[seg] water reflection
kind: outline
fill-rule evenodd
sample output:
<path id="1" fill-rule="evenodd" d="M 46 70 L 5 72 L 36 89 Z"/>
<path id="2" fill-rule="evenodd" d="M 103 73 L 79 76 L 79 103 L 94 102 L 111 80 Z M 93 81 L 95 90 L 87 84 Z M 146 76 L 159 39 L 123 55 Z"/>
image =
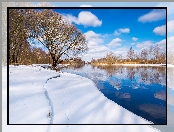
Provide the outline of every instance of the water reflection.
<path id="1" fill-rule="evenodd" d="M 131 96 L 130 93 L 127 93 L 117 92 L 116 91 L 115 96 L 122 99 L 130 99 Z"/>
<path id="2" fill-rule="evenodd" d="M 154 96 L 155 98 L 160 99 L 166 101 L 166 92 L 162 90 L 160 91 L 155 93 Z"/>
<path id="3" fill-rule="evenodd" d="M 137 80 L 139 84 L 140 83 L 148 84 L 148 85 L 156 83 L 166 86 L 166 67 L 135 67 L 127 66 L 129 67 L 121 66 L 92 66 L 94 70 L 96 67 L 107 72 L 108 77 L 111 77 L 115 75 L 119 77 L 118 78 L 120 77 L 120 79 L 126 78 L 126 77 L 130 79 L 130 81 L 133 81 L 135 78 L 135 76 L 141 77 Z M 126 75 L 128 76 L 123 76 Z"/>
<path id="4" fill-rule="evenodd" d="M 155 124 L 166 124 L 166 67 L 145 67 L 121 66 L 96 66 L 86 65 L 78 68 L 75 68 L 71 66 L 62 69 L 62 71 L 64 71 L 81 75 L 91 79 L 95 84 L 97 87 L 103 94 L 105 96 L 109 99 L 113 101 L 132 112 L 148 120 L 153 122 Z"/>
<path id="5" fill-rule="evenodd" d="M 120 90 L 122 85 L 121 80 L 120 80 L 116 78 L 110 78 L 108 81 L 110 85 L 111 85 L 118 90 Z"/>
<path id="6" fill-rule="evenodd" d="M 155 118 L 166 119 L 166 108 L 164 106 L 160 106 L 155 104 L 143 104 L 141 105 L 140 105 L 139 109 L 144 111 L 145 112 L 149 113 L 151 116 Z"/>

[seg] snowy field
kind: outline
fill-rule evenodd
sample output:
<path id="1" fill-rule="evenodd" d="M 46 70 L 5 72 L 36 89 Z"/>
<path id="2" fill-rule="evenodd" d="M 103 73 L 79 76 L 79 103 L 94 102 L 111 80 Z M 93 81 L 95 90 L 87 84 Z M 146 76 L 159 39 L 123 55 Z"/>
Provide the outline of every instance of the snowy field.
<path id="1" fill-rule="evenodd" d="M 68 73 L 60 73 L 53 71 L 45 69 L 35 65 L 36 66 L 10 66 L 9 73 L 9 116 L 9 120 L 10 124 L 73 124 L 129 124 L 150 124 L 152 123 L 132 113 L 108 99 L 96 88 L 92 81 L 86 78 L 76 75 Z M 53 126 L 47 125 L 39 126 L 41 125 L 34 126 L 28 125 L 30 126 L 21 125 L 23 126 L 7 126 L 7 71 L 7 67 L 2 66 L 2 71 L 2 85 L 2 109 L 3 131 L 10 132 L 21 132 L 25 131 L 34 132 L 49 132 L 47 131 L 56 132 L 57 130 L 62 131 L 73 131 L 77 132 L 84 131 L 113 131 L 113 130 L 134 132 L 138 131 L 145 132 L 147 131 L 156 132 L 160 130 L 155 129 L 148 125 L 138 126 L 126 125 L 128 126 L 98 126 L 100 127 L 89 125 L 79 126 L 71 125 Z"/>

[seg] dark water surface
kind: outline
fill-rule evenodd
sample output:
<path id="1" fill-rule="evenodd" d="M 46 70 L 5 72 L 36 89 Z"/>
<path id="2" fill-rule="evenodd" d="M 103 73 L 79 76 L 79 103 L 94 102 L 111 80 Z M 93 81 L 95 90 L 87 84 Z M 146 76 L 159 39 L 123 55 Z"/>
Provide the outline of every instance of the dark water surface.
<path id="1" fill-rule="evenodd" d="M 96 66 L 86 65 L 82 67 L 80 67 L 68 66 L 61 69 L 61 71 L 66 72 L 72 73 L 86 77 L 90 79 L 94 82 L 98 89 L 100 91 L 109 99 L 120 105 L 133 113 L 142 117 L 149 121 L 151 121 L 155 124 L 166 124 L 166 67 L 147 67 L 140 66 L 142 67 L 124 66 Z"/>

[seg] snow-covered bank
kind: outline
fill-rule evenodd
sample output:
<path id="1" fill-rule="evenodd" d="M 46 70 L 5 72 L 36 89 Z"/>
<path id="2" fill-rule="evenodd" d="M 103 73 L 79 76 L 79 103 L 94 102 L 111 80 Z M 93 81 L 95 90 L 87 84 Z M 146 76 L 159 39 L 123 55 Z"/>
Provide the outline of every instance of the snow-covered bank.
<path id="1" fill-rule="evenodd" d="M 25 123 L 33 120 L 32 124 L 37 123 L 41 121 L 44 117 L 44 123 L 49 121 L 47 116 L 48 112 L 49 106 L 48 100 L 46 98 L 42 100 L 35 97 L 35 96 L 42 97 L 46 96 L 41 92 L 43 87 L 47 79 L 58 74 L 54 71 L 52 71 L 36 67 L 35 68 L 31 67 L 20 66 L 18 67 L 11 67 L 10 73 L 10 77 L 14 78 L 18 83 L 13 81 L 12 88 L 10 85 L 10 90 L 11 94 L 10 95 L 11 99 L 13 106 L 17 108 L 12 112 L 16 112 L 18 115 L 22 114 L 24 118 L 15 118 L 18 123 L 20 122 Z M 95 91 L 95 88 L 92 82 L 88 80 L 92 84 L 87 84 L 85 80 L 84 84 L 87 86 L 93 85 L 94 91 L 90 94 L 91 100 L 86 101 L 89 94 L 87 90 L 85 95 L 80 97 L 74 97 L 80 93 L 81 89 L 79 88 L 77 92 L 73 91 L 78 89 L 70 84 L 78 84 L 83 89 L 82 83 L 80 84 L 75 81 L 83 80 L 87 79 L 75 75 L 71 76 L 71 74 L 66 73 L 61 75 L 60 77 L 49 80 L 45 86 L 47 88 L 49 96 L 51 99 L 55 98 L 56 92 L 58 93 L 61 92 L 63 98 L 63 93 L 66 97 L 59 100 L 54 100 L 53 105 L 57 102 L 67 103 L 68 98 L 72 103 L 76 101 L 69 98 L 72 97 L 78 101 L 79 100 L 81 107 L 76 111 L 77 106 L 71 105 L 72 110 L 75 110 L 76 112 L 67 110 L 70 106 L 66 106 L 64 107 L 67 111 L 55 111 L 61 106 L 55 105 L 54 108 L 54 121 L 65 118 L 68 122 L 67 117 L 74 117 L 68 119 L 76 119 L 76 116 L 80 117 L 84 117 L 84 115 L 78 115 L 83 112 L 84 114 L 89 112 L 90 113 L 85 115 L 93 115 L 93 120 L 99 119 L 102 117 L 97 117 L 101 114 L 103 119 L 107 119 L 115 117 L 109 113 L 109 116 L 104 113 L 108 111 L 112 111 L 110 107 L 109 103 L 99 95 L 97 99 L 93 98 L 92 98 L 91 94 L 97 95 L 98 90 Z M 48 125 L 40 126 L 41 125 L 33 126 L 31 125 L 27 126 L 23 125 L 13 126 L 6 125 L 7 121 L 7 81 L 6 79 L 7 75 L 7 71 L 6 66 L 2 68 L 3 75 L 2 96 L 3 97 L 2 102 L 2 113 L 3 117 L 2 119 L 3 123 L 2 127 L 4 132 L 24 132 L 22 131 L 31 132 L 36 132 L 40 131 L 45 132 L 51 131 L 49 132 L 63 131 L 68 132 L 73 131 L 77 132 L 84 131 L 98 131 L 103 132 L 107 131 L 110 132 L 116 130 L 119 132 L 123 131 L 128 132 L 139 132 L 140 130 L 144 132 L 148 131 L 155 132 L 159 131 L 149 126 L 134 126 L 130 125 L 126 126 L 89 126 L 91 125 L 83 126 L 84 125 L 78 126 L 69 126 L 65 125 L 61 126 L 46 126 Z M 115 112 L 122 121 L 119 122 L 146 122 L 146 121 L 122 108 L 122 107 L 118 106 L 120 111 Z M 64 87 L 52 87 L 47 86 L 54 86 L 50 81 L 58 83 L 62 82 Z M 39 100 L 40 102 L 39 106 L 33 105 L 27 103 L 30 99 L 33 104 L 38 104 Z M 89 111 L 91 109 L 95 109 L 97 104 L 101 109 L 96 109 L 99 111 Z M 30 105 L 29 109 L 24 109 L 27 111 L 22 111 L 25 105 Z M 32 114 L 29 121 L 25 118 L 29 118 L 28 114 Z M 103 103 L 101 102 L 105 102 L 105 107 L 99 106 Z M 70 90 L 66 89 L 65 85 L 69 87 L 66 88 L 70 88 Z M 55 117 L 61 116 L 59 118 L 55 120 L 55 118 Z M 64 79 L 64 84 L 60 79 Z M 32 110 L 32 112 L 29 111 L 34 108 L 36 111 Z M 90 120 L 85 118 L 83 121 Z M 67 115 L 62 115 L 66 112 L 67 112 Z M 74 112 L 75 115 L 69 115 Z M 33 86 L 36 88 L 34 92 Z M 73 95 L 68 95 L 69 92 Z M 95 112 L 99 115 L 94 115 Z M 131 119 L 133 116 L 135 120 Z M 88 89 L 92 89 L 89 86 Z M 122 114 L 118 113 L 122 111 Z M 11 74 L 16 73 L 18 74 Z M 69 77 L 69 79 L 66 78 Z"/>
<path id="2" fill-rule="evenodd" d="M 55 75 L 59 74 L 54 71 L 46 70 L 40 67 L 22 66 L 10 66 L 9 69 L 9 118 L 10 116 L 9 122 L 13 124 L 48 124 L 50 121 L 50 119 L 45 117 L 49 114 L 49 111 L 51 111 L 50 101 L 47 95 L 47 91 L 46 90 L 43 86 L 46 82 L 46 80 L 52 76 L 57 76 Z M 21 114 L 16 114 L 19 113 Z"/>
<path id="3" fill-rule="evenodd" d="M 60 73 L 60 77 L 56 78 L 53 78 L 47 82 L 48 78 L 56 76 L 57 77 L 59 73 L 49 70 L 44 69 L 40 67 L 22 66 L 10 66 L 9 83 L 9 88 L 10 104 L 9 111 L 10 123 L 23 123 L 44 124 L 48 123 L 49 119 L 47 116 L 53 116 L 54 118 L 53 124 L 75 124 L 92 123 L 99 124 L 103 123 L 105 124 L 109 123 L 118 124 L 149 124 L 151 123 L 142 118 L 132 113 L 113 102 L 109 100 L 98 91 L 91 80 L 74 74 L 66 73 Z M 54 107 L 54 113 L 50 112 L 52 111 L 50 107 Z M 45 93 L 45 91 L 48 91 L 49 99 Z M 20 112 L 20 115 L 16 114 Z M 25 117 L 25 119 L 22 118 Z"/>
<path id="4" fill-rule="evenodd" d="M 47 89 L 54 106 L 54 111 L 58 111 L 54 114 L 54 123 L 57 124 L 73 124 L 85 124 L 83 123 L 91 124 L 95 123 L 96 124 L 106 124 L 110 123 L 117 124 L 148 124 L 150 123 L 123 108 L 120 106 L 114 103 L 113 101 L 109 100 L 99 92 L 92 82 L 88 79 L 74 74 L 66 73 L 62 73 L 60 78 L 56 78 L 49 81 L 45 86 Z"/>

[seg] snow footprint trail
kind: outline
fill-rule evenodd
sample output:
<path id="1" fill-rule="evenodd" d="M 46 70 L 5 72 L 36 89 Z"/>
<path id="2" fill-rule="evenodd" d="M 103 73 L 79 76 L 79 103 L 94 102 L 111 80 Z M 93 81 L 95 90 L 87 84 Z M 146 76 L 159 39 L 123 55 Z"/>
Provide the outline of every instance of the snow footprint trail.
<path id="1" fill-rule="evenodd" d="M 47 117 L 51 119 L 50 120 L 49 124 L 53 124 L 54 114 L 54 109 L 53 104 L 49 96 L 46 88 L 45 87 L 46 83 L 51 79 L 55 78 L 60 77 L 60 73 L 59 75 L 48 78 L 43 86 L 45 92 L 44 93 L 49 103 L 50 109 L 48 113 Z M 49 131 L 49 130 L 48 129 L 48 131 Z"/>

